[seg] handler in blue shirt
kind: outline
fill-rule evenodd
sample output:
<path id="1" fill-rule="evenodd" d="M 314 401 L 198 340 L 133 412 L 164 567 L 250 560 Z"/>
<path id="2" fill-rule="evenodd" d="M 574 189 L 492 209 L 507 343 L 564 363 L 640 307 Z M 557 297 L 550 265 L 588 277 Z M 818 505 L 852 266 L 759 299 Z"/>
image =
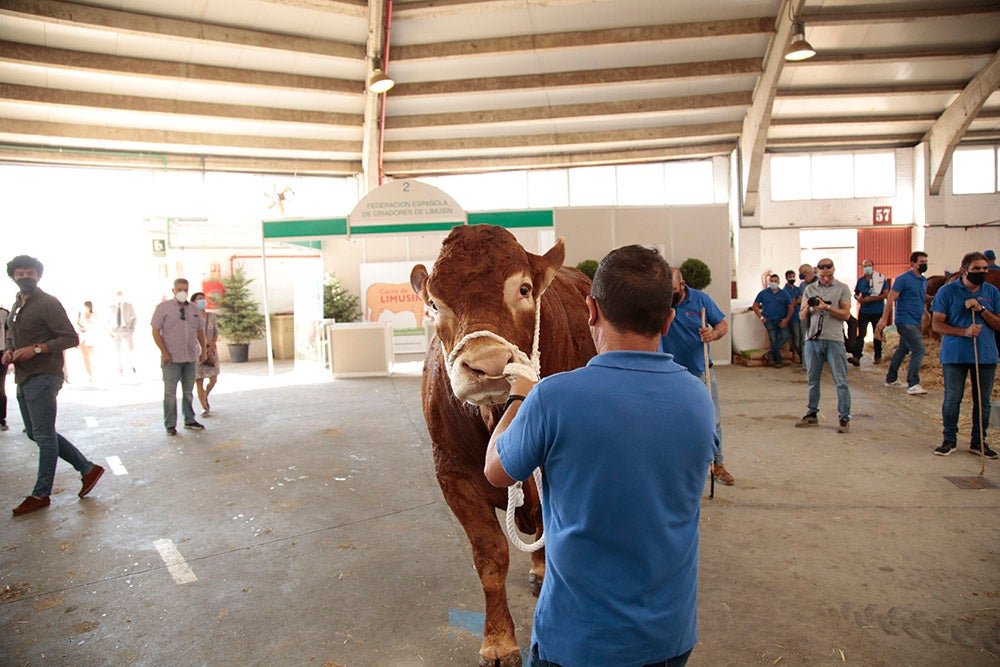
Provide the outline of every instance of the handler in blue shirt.
<path id="1" fill-rule="evenodd" d="M 931 308 L 933 330 L 943 335 L 940 354 L 945 392 L 942 407 L 943 443 L 933 451 L 936 455 L 947 456 L 956 448 L 959 414 L 967 376 L 972 373 L 972 428 L 970 452 L 996 460 L 997 454 L 985 443 L 990 416 L 990 401 L 998 360 L 998 351 L 994 332 L 1000 330 L 1000 290 L 985 281 L 988 271 L 988 263 L 984 253 L 974 252 L 965 255 L 961 262 L 962 277 L 941 287 L 934 298 Z"/>
<path id="2" fill-rule="evenodd" d="M 907 393 L 911 395 L 922 395 L 928 392 L 919 385 L 919 369 L 926 352 L 920 328 L 925 306 L 927 280 L 923 275 L 927 270 L 928 255 L 921 251 L 915 251 L 910 256 L 911 269 L 895 278 L 886 301 L 884 312 L 875 329 L 875 336 L 881 338 L 895 304 L 895 322 L 899 336 L 899 343 L 890 360 L 884 384 L 891 387 L 903 387 L 898 378 L 898 372 L 904 358 L 910 353 L 907 375 Z"/>
<path id="3" fill-rule="evenodd" d="M 705 345 L 721 338 L 728 332 L 728 325 L 721 310 L 707 294 L 688 286 L 678 268 L 673 267 L 674 299 L 675 318 L 668 331 L 660 340 L 660 350 L 665 353 L 672 354 L 675 362 L 683 366 L 702 381 L 706 382 Z M 708 371 L 711 384 L 711 393 L 715 414 L 716 430 L 719 442 L 711 472 L 717 480 L 728 486 L 734 485 L 735 479 L 723 464 L 721 414 L 717 381 L 710 361 Z M 702 327 L 702 312 L 704 308 L 706 326 Z"/>
<path id="4" fill-rule="evenodd" d="M 770 338 L 770 353 L 773 367 L 778 368 L 783 366 L 780 349 L 789 338 L 789 332 L 788 323 L 794 311 L 793 304 L 787 293 L 781 291 L 780 280 L 778 274 L 771 274 L 769 278 L 768 288 L 759 292 L 754 301 L 752 308 L 765 327 Z"/>
<path id="5" fill-rule="evenodd" d="M 598 353 L 585 367 L 545 378 L 538 384 L 520 376 L 514 381 L 507 407 L 490 440 L 483 473 L 498 488 L 529 477 L 537 466 L 543 469 L 542 498 L 546 570 L 534 617 L 529 666 L 603 667 L 684 666 L 697 640 L 696 615 L 700 499 L 716 443 L 713 412 L 708 390 L 690 372 L 659 351 L 660 338 L 670 327 L 672 283 L 669 267 L 656 251 L 633 244 L 614 250 L 601 261 L 588 296 L 589 324 Z"/>
<path id="6" fill-rule="evenodd" d="M 795 285 L 796 279 L 795 271 L 789 270 L 785 272 L 786 285 L 781 290 L 788 295 L 792 302 L 793 306 L 793 310 L 792 317 L 789 322 L 790 344 L 794 356 L 798 356 L 798 360 L 804 367 L 804 337 L 799 314 L 801 302 L 802 288 Z"/>

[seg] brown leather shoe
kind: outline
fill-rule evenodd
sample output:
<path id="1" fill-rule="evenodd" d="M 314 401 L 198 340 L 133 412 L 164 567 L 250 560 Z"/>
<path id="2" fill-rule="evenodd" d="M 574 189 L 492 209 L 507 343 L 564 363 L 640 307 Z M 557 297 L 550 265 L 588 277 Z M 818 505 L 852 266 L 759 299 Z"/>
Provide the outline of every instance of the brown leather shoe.
<path id="1" fill-rule="evenodd" d="M 96 484 L 105 471 L 103 467 L 95 464 L 89 473 L 87 473 L 82 476 L 82 487 L 78 495 L 81 498 L 88 494 Z"/>
<path id="2" fill-rule="evenodd" d="M 20 505 L 12 510 L 13 515 L 17 516 L 27 514 L 44 508 L 50 505 L 50 497 L 39 498 L 32 496 L 28 496 Z"/>
<path id="3" fill-rule="evenodd" d="M 722 464 L 715 464 L 714 467 L 713 473 L 716 479 L 721 483 L 728 486 L 732 486 L 735 482 L 734 478 L 725 468 Z"/>

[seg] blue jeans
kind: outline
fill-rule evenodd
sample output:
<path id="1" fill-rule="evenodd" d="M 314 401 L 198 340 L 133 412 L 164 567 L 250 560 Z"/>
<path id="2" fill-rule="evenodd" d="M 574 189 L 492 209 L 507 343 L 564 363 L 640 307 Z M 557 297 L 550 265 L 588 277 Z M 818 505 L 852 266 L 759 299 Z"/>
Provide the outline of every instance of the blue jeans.
<path id="1" fill-rule="evenodd" d="M 681 655 L 665 660 L 643 666 L 645 667 L 684 667 L 688 661 L 693 649 Z M 544 660 L 538 657 L 538 646 L 537 643 L 533 645 L 528 665 L 530 667 L 563 667 L 559 664 Z"/>
<path id="2" fill-rule="evenodd" d="M 789 331 L 788 327 L 780 328 L 780 320 L 767 320 L 764 324 L 769 336 L 770 342 L 770 350 L 773 364 L 782 362 L 782 358 L 780 348 L 789 340 Z"/>
<path id="3" fill-rule="evenodd" d="M 846 350 L 842 341 L 819 340 L 805 342 L 805 351 L 807 362 L 808 396 L 808 414 L 814 414 L 818 412 L 821 376 L 824 362 L 828 364 L 836 387 L 838 406 L 838 416 L 840 420 L 850 420 L 851 400 L 847 377 L 847 369 Z"/>
<path id="4" fill-rule="evenodd" d="M 49 374 L 40 374 L 32 377 L 22 384 L 17 386 L 16 394 L 27 437 L 35 442 L 39 449 L 39 460 L 37 481 L 31 495 L 41 498 L 50 496 L 53 484 L 57 462 L 60 457 L 69 463 L 82 475 L 90 472 L 94 465 L 68 440 L 56 432 L 55 425 L 57 413 L 57 396 L 63 384 L 63 378 Z"/>
<path id="5" fill-rule="evenodd" d="M 970 376 L 972 389 L 972 425 L 971 444 L 975 446 L 986 441 L 985 434 L 988 429 L 991 409 L 990 402 L 997 364 L 979 364 L 978 369 L 982 392 L 977 391 L 975 373 L 977 369 L 976 364 L 941 364 L 945 391 L 942 405 L 943 441 L 953 443 L 957 441 L 959 413 L 964 394 L 966 375 Z M 980 416 L 982 416 L 982 433 L 980 433 Z"/>
<path id="6" fill-rule="evenodd" d="M 902 324 L 896 326 L 900 337 L 899 344 L 891 358 L 885 381 L 890 384 L 898 379 L 898 371 L 905 357 L 909 352 L 910 356 L 907 373 L 907 385 L 911 387 L 919 384 L 919 369 L 925 354 L 925 349 L 919 325 Z"/>
<path id="7" fill-rule="evenodd" d="M 722 441 L 722 433 L 721 414 L 718 391 L 718 384 L 714 373 L 714 369 L 710 367 L 709 372 L 711 379 L 711 393 L 714 409 L 716 430 L 719 441 L 714 460 L 715 464 L 723 464 Z M 703 372 L 698 378 L 703 382 L 707 381 Z"/>
<path id="8" fill-rule="evenodd" d="M 176 428 L 177 422 L 177 404 L 176 393 L 178 381 L 180 382 L 182 391 L 182 409 L 185 425 L 196 421 L 193 406 L 193 389 L 196 376 L 197 362 L 174 363 L 161 365 L 164 387 L 163 409 L 164 417 L 164 427 L 169 428 Z"/>

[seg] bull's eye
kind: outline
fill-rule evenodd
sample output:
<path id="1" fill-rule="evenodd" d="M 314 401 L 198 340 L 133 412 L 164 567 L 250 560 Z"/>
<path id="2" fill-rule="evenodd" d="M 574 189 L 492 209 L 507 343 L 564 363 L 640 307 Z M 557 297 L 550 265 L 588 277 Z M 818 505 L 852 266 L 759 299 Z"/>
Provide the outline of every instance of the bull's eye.
<path id="1" fill-rule="evenodd" d="M 532 289 L 531 285 L 527 283 L 523 283 L 520 287 L 520 296 L 525 297 L 530 296 Z"/>
<path id="2" fill-rule="evenodd" d="M 428 308 L 430 308 L 434 313 L 438 313 L 438 309 L 434 301 L 430 300 L 427 303 Z"/>

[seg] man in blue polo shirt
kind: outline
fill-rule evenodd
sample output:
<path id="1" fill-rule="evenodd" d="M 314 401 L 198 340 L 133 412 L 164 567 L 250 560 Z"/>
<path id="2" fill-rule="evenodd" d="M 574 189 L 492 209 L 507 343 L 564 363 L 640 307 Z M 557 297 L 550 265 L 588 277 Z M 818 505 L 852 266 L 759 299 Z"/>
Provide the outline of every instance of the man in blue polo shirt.
<path id="1" fill-rule="evenodd" d="M 970 453 L 996 460 L 997 454 L 987 445 L 986 437 L 990 416 L 990 399 L 998 361 L 998 351 L 994 332 L 1000 330 L 1000 290 L 985 281 L 989 268 L 984 253 L 972 252 L 963 257 L 961 265 L 962 277 L 941 287 L 935 296 L 931 308 L 933 330 L 943 335 L 940 354 L 945 392 L 942 407 L 943 443 L 933 451 L 936 455 L 947 456 L 956 448 L 959 414 L 967 376 L 972 373 L 972 427 Z"/>
<path id="2" fill-rule="evenodd" d="M 752 309 L 766 328 L 770 341 L 770 353 L 772 366 L 780 369 L 783 365 L 780 349 L 789 338 L 789 331 L 788 324 L 794 310 L 793 304 L 788 294 L 781 290 L 780 279 L 776 273 L 769 276 L 768 288 L 759 292 L 754 301 Z"/>
<path id="3" fill-rule="evenodd" d="M 859 362 L 863 355 L 864 343 L 868 328 L 870 324 L 873 332 L 884 311 L 884 307 L 890 288 L 890 281 L 882 274 L 874 269 L 874 263 L 870 258 L 862 261 L 862 274 L 855 285 L 854 296 L 859 304 L 857 323 L 857 332 L 856 346 L 852 353 L 853 358 Z M 881 363 L 882 353 L 882 342 L 879 337 L 874 337 L 873 343 L 875 364 Z"/>
<path id="4" fill-rule="evenodd" d="M 542 509 L 546 543 L 546 573 L 534 615 L 530 667 L 630 665 L 684 666 L 697 640 L 696 611 L 700 501 L 716 439 L 711 399 L 703 383 L 658 348 L 674 316 L 671 307 L 672 284 L 670 268 L 656 251 L 633 244 L 613 251 L 601 261 L 587 299 L 590 328 L 598 353 L 585 367 L 548 377 L 536 384 L 520 376 L 512 384 L 510 404 L 492 434 L 483 471 L 490 483 L 501 487 L 528 478 L 537 467 L 543 468 Z"/>
<path id="5" fill-rule="evenodd" d="M 678 268 L 672 267 L 675 317 L 666 335 L 662 336 L 660 342 L 660 352 L 672 354 L 675 362 L 683 366 L 702 381 L 706 382 L 705 345 L 726 336 L 728 325 L 721 310 L 706 293 L 688 286 Z M 734 485 L 735 479 L 723 464 L 721 415 L 717 381 L 710 361 L 708 375 L 711 385 L 711 393 L 715 414 L 716 429 L 719 442 L 711 472 L 719 482 L 728 486 Z M 702 311 L 704 311 L 706 326 L 702 327 Z"/>
<path id="6" fill-rule="evenodd" d="M 923 341 L 920 326 L 924 311 L 927 280 L 923 275 L 927 269 L 928 255 L 921 251 L 915 251 L 910 256 L 911 269 L 893 280 L 884 311 L 875 329 L 875 336 L 880 338 L 895 304 L 895 322 L 899 336 L 899 343 L 890 361 L 885 381 L 885 386 L 898 387 L 904 386 L 898 379 L 898 372 L 904 358 L 910 353 L 907 375 L 907 393 L 911 395 L 920 395 L 928 393 L 919 383 L 919 370 L 926 351 Z"/>

